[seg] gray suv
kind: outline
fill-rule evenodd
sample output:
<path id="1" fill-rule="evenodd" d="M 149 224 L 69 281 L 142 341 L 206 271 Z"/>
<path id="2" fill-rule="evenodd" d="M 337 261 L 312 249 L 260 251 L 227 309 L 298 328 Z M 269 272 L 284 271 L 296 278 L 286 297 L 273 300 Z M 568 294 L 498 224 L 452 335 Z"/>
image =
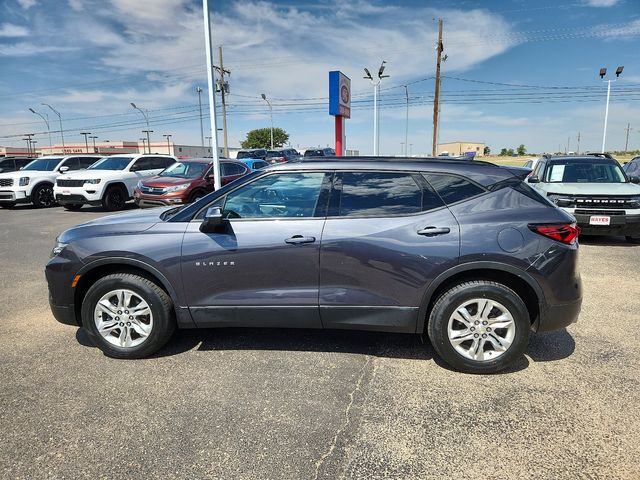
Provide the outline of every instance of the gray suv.
<path id="1" fill-rule="evenodd" d="M 106 355 L 118 358 L 140 358 L 154 353 L 168 341 L 175 328 L 220 327 L 283 327 L 368 330 L 428 334 L 437 353 L 451 366 L 464 372 L 491 373 L 511 365 L 527 348 L 530 332 L 560 329 L 576 321 L 582 304 L 581 282 L 577 267 L 578 232 L 573 219 L 522 182 L 523 172 L 478 161 L 344 157 L 317 159 L 271 167 L 242 178 L 188 206 L 134 212 L 90 221 L 65 231 L 58 238 L 46 269 L 51 309 L 59 322 L 84 327 Z"/>

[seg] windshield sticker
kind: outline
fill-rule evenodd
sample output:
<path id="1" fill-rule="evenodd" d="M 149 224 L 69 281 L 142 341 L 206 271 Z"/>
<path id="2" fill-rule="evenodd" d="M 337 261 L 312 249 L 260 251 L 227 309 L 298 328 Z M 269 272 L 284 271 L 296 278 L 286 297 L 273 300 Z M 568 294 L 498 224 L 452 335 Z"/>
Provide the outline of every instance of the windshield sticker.
<path id="1" fill-rule="evenodd" d="M 565 169 L 565 165 L 553 165 L 551 171 L 550 178 L 549 182 L 562 182 L 564 174 Z"/>

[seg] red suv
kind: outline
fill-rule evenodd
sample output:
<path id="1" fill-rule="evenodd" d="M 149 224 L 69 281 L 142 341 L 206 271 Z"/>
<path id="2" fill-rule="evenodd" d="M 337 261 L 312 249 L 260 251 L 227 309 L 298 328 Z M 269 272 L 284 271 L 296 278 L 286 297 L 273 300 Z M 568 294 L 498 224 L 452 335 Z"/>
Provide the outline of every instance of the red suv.
<path id="1" fill-rule="evenodd" d="M 185 159 L 171 165 L 157 176 L 141 180 L 134 191 L 134 201 L 140 207 L 154 207 L 190 203 L 214 191 L 213 161 L 209 158 L 202 159 Z M 221 176 L 221 185 L 225 185 L 251 172 L 242 162 L 223 160 L 220 162 Z"/>

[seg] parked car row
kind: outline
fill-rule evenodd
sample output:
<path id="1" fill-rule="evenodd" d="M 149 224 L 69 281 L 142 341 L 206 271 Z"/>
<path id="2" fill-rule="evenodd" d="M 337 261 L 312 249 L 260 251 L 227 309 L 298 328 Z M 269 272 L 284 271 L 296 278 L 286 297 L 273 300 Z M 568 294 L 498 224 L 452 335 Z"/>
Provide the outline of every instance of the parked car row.
<path id="1" fill-rule="evenodd" d="M 108 211 L 121 210 L 132 198 L 139 207 L 149 207 L 188 203 L 198 199 L 214 190 L 213 159 L 201 159 L 179 160 L 172 156 L 156 154 L 122 154 L 111 156 L 88 155 L 50 156 L 42 157 L 20 166 L 20 170 L 0 173 L 0 206 L 10 208 L 18 204 L 31 203 L 38 208 L 52 206 L 57 203 L 69 210 L 78 210 L 84 205 L 100 206 Z M 221 184 L 224 185 L 255 170 L 268 166 L 268 162 L 251 159 L 245 163 L 228 159 L 221 159 Z M 7 162 L 7 168 L 15 167 L 25 162 L 17 162 L 11 159 L 11 163 Z"/>

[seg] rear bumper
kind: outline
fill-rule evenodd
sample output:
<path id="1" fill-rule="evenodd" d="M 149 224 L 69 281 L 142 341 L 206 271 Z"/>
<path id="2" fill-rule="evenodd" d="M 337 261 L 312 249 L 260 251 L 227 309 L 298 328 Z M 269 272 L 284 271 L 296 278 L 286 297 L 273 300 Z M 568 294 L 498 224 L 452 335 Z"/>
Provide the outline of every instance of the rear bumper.
<path id="1" fill-rule="evenodd" d="M 564 328 L 573 323 L 577 322 L 581 310 L 582 298 L 580 298 L 570 303 L 548 306 L 540 312 L 540 316 L 536 331 L 539 332 L 543 332 L 557 330 Z"/>

